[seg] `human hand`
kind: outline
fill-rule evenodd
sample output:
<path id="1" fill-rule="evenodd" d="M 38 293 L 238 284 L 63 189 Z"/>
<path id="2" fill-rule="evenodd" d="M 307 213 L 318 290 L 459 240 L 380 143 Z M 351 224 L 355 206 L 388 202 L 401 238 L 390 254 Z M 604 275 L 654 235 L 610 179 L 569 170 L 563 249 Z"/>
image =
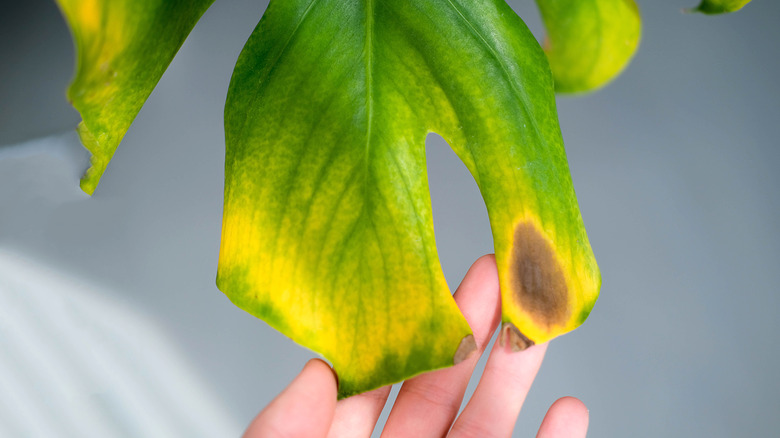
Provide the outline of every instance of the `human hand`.
<path id="1" fill-rule="evenodd" d="M 500 298 L 495 259 L 491 254 L 478 259 L 469 270 L 453 297 L 472 328 L 478 348 L 477 353 L 452 367 L 423 374 L 406 381 L 401 388 L 383 431 L 382 437 L 511 437 L 515 422 L 544 356 L 547 344 L 533 346 L 521 352 L 512 352 L 508 346 L 496 344 L 491 352 L 481 379 L 473 395 L 461 414 L 457 416 L 468 382 L 474 368 L 500 321 Z M 252 422 L 245 433 L 244 438 L 370 437 L 390 392 L 390 386 L 336 401 L 337 387 L 336 378 L 331 368 L 323 361 L 316 359 L 310 361 L 288 387 L 271 402 Z M 584 404 L 576 398 L 565 397 L 558 400 L 551 406 L 541 424 L 537 438 L 570 438 L 585 437 L 588 424 L 588 412 Z"/>

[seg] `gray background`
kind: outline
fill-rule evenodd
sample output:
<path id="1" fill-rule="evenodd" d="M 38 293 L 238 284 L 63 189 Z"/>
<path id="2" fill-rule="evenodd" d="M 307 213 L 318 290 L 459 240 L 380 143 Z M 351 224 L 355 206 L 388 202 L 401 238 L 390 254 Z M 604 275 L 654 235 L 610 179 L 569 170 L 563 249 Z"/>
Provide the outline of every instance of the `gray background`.
<path id="1" fill-rule="evenodd" d="M 561 395 L 578 395 L 591 411 L 591 437 L 774 436 L 780 428 L 779 332 L 780 328 L 778 197 L 780 66 L 780 2 L 758 0 L 732 16 L 707 17 L 680 13 L 694 0 L 672 2 L 640 1 L 644 22 L 643 44 L 629 69 L 607 88 L 586 97 L 559 98 L 560 119 L 581 208 L 604 278 L 601 296 L 586 325 L 553 343 L 514 434 L 531 437 L 548 405 Z M 7 158 L 0 160 L 0 244 L 102 285 L 161 326 L 239 424 L 246 424 L 297 372 L 312 354 L 233 306 L 214 286 L 220 231 L 224 142 L 221 114 L 230 76 L 240 49 L 265 9 L 266 1 L 218 0 L 197 26 L 127 134 L 94 197 L 87 199 L 77 189 L 78 154 L 24 153 L 20 141 L 71 131 L 80 118 L 63 97 L 73 69 L 71 38 L 52 1 L 3 2 L 0 20 L 0 148 Z M 493 247 L 483 203 L 467 171 L 441 140 L 429 140 L 429 168 L 439 251 L 450 286 L 456 286 L 473 260 Z M 539 36 L 543 33 L 531 0 L 509 2 Z"/>

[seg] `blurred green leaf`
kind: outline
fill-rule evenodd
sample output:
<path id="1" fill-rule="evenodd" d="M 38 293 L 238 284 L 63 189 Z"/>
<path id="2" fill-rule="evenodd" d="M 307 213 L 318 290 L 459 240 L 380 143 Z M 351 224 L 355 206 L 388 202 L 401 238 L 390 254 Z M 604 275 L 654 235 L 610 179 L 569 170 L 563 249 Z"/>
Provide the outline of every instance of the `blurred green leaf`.
<path id="1" fill-rule="evenodd" d="M 752 0 L 703 0 L 697 7 L 692 9 L 692 11 L 701 12 L 707 14 L 718 14 L 732 12 L 739 10 Z"/>
<path id="2" fill-rule="evenodd" d="M 641 34 L 641 20 L 637 6 L 633 0 L 537 0 L 548 34 L 545 47 L 555 79 L 556 91 L 566 93 L 586 92 L 601 87 L 613 79 L 627 66 L 638 46 Z"/>
<path id="3" fill-rule="evenodd" d="M 432 369 L 451 365 L 474 347 L 469 328 L 452 299 L 441 270 L 435 244 L 425 160 L 425 138 L 430 131 L 443 135 L 473 175 L 486 203 L 492 227 L 502 293 L 505 341 L 518 348 L 546 341 L 581 324 L 596 300 L 601 280 L 578 209 L 557 120 L 552 77 L 545 55 L 529 30 L 503 0 L 355 1 L 333 0 L 273 0 L 237 61 L 225 108 L 226 178 L 222 242 L 217 283 L 233 302 L 332 362 L 338 374 L 341 397 L 386 385 Z"/>

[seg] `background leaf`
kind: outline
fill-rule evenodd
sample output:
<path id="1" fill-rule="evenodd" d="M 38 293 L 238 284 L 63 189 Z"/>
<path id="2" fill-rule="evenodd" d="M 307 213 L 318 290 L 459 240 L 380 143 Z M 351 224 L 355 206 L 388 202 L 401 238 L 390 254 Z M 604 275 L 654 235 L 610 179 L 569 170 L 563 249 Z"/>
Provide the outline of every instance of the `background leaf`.
<path id="1" fill-rule="evenodd" d="M 488 208 L 499 269 L 506 332 L 518 349 L 571 330 L 585 319 L 597 296 L 600 279 L 576 203 L 557 120 L 551 75 L 544 53 L 523 23 L 502 0 L 364 1 L 314 0 L 306 1 L 273 1 L 238 59 L 224 112 L 227 148 L 225 202 L 218 285 L 238 306 L 263 319 L 301 344 L 323 354 L 337 369 L 341 397 L 399 381 L 427 370 L 452 365 L 456 352 L 471 349 L 469 330 L 450 295 L 436 253 L 426 172 L 424 140 L 428 132 L 441 133 L 473 174 Z"/>
<path id="2" fill-rule="evenodd" d="M 92 194 L 123 136 L 191 30 L 213 0 L 57 0 L 70 27 L 77 51 L 76 75 L 68 91 L 68 98 L 84 119 L 77 128 L 82 142 L 92 155 L 91 166 L 81 181 L 81 187 L 87 194 Z"/>
<path id="3" fill-rule="evenodd" d="M 738 11 L 752 0 L 703 0 L 697 7 L 692 9 L 692 11 L 701 12 L 707 14 L 717 14 Z"/>
<path id="4" fill-rule="evenodd" d="M 546 50 L 555 79 L 556 92 L 571 93 L 588 91 L 601 87 L 613 79 L 627 66 L 638 46 L 641 34 L 641 20 L 635 0 L 537 0 L 548 34 Z"/>

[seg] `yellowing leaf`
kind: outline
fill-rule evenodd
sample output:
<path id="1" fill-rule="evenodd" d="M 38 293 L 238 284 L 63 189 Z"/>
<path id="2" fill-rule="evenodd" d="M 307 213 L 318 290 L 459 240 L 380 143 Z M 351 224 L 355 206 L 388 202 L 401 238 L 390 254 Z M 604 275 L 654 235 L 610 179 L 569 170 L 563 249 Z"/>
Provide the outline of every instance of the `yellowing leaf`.
<path id="1" fill-rule="evenodd" d="M 638 46 L 641 34 L 641 20 L 637 6 L 633 0 L 537 0 L 548 34 L 546 50 L 555 79 L 556 92 L 571 93 L 588 91 L 601 87 L 613 79 L 627 66 Z"/>
<path id="2" fill-rule="evenodd" d="M 118 145 L 145 101 L 191 30 L 213 0 L 57 0 L 72 32 L 77 52 L 76 74 L 68 91 L 68 97 L 83 119 L 78 128 L 82 142 L 92 155 L 91 166 L 81 181 L 81 187 L 88 195 L 93 193 Z"/>
<path id="3" fill-rule="evenodd" d="M 395 382 L 428 370 L 448 366 L 474 347 L 469 328 L 452 299 L 441 270 L 435 244 L 425 160 L 425 136 L 436 131 L 447 140 L 475 178 L 487 206 L 493 232 L 502 296 L 505 340 L 519 348 L 546 341 L 580 325 L 597 299 L 600 277 L 578 209 L 557 120 L 552 79 L 546 56 L 524 24 L 502 0 L 273 0 L 241 53 L 231 82 L 225 112 L 227 154 L 223 232 L 217 283 L 234 303 L 331 361 L 339 377 L 340 398 Z"/>

